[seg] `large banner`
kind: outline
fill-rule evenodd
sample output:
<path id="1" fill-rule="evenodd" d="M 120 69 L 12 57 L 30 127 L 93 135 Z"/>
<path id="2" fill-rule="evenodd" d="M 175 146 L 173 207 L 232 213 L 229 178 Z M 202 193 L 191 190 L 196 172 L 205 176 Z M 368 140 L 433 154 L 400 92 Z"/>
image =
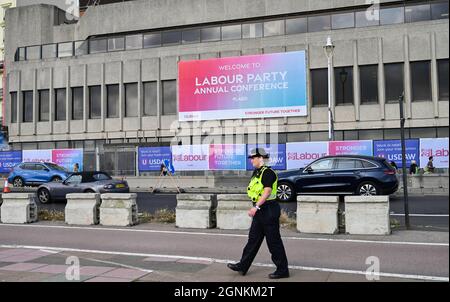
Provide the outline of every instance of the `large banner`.
<path id="1" fill-rule="evenodd" d="M 379 157 L 385 158 L 389 162 L 395 162 L 400 169 L 402 166 L 402 155 L 401 140 L 384 140 L 382 141 L 374 141 L 373 146 L 374 152 L 374 156 Z M 420 162 L 419 153 L 419 139 L 409 139 L 405 141 L 406 152 L 405 154 L 406 162 L 406 166 L 410 167 L 411 161 L 415 160 L 418 166 Z"/>
<path id="2" fill-rule="evenodd" d="M 209 145 L 183 145 L 179 146 L 172 146 L 172 162 L 174 167 L 176 171 L 205 171 L 209 169 Z"/>
<path id="3" fill-rule="evenodd" d="M 449 168 L 449 138 L 436 138 L 434 139 L 420 139 L 420 167 L 422 168 L 426 167 L 430 156 L 433 156 L 433 163 L 434 167 L 439 168 Z"/>
<path id="4" fill-rule="evenodd" d="M 179 66 L 179 121 L 213 120 L 272 117 L 301 116 L 307 116 L 306 69 L 306 62 L 305 51 L 292 52 L 202 60 L 188 61 L 180 61 Z"/>
<path id="5" fill-rule="evenodd" d="M 260 147 L 264 148 L 269 155 L 269 159 L 267 165 L 271 167 L 272 169 L 277 170 L 286 170 L 286 144 L 248 144 L 247 147 L 247 154 L 250 154 L 251 150 Z M 250 160 L 248 158 L 247 163 L 247 170 L 252 170 L 254 169 L 252 165 Z"/>
<path id="6" fill-rule="evenodd" d="M 244 144 L 236 144 L 238 145 L 230 144 L 215 144 L 209 146 L 209 170 L 246 170 L 246 149 Z"/>
<path id="7" fill-rule="evenodd" d="M 358 155 L 373 156 L 373 142 L 370 140 L 362 140 L 360 141 L 333 141 L 329 142 L 329 155 Z"/>
<path id="8" fill-rule="evenodd" d="M 6 151 L 4 152 L 0 152 L 0 173 L 9 173 L 13 167 L 22 162 L 22 151 Z"/>
<path id="9" fill-rule="evenodd" d="M 287 170 L 304 168 L 313 161 L 314 161 L 324 156 L 328 155 L 328 142 L 303 142 L 299 143 L 286 143 L 287 165 Z"/>
<path id="10" fill-rule="evenodd" d="M 161 167 L 165 160 L 169 160 L 169 164 L 172 159 L 172 153 L 170 147 L 138 147 L 138 158 L 139 166 L 138 164 L 139 171 L 159 171 Z"/>
<path id="11" fill-rule="evenodd" d="M 0 133 L 0 151 L 6 151 L 10 149 L 8 143 L 3 134 L 4 133 Z"/>
<path id="12" fill-rule="evenodd" d="M 52 162 L 52 150 L 23 150 L 22 153 L 22 157 L 24 162 Z"/>
<path id="13" fill-rule="evenodd" d="M 67 169 L 69 171 L 73 172 L 74 170 L 75 165 L 78 165 L 78 171 L 83 171 L 83 149 L 54 149 L 56 150 L 51 150 L 52 152 L 52 162 Z"/>

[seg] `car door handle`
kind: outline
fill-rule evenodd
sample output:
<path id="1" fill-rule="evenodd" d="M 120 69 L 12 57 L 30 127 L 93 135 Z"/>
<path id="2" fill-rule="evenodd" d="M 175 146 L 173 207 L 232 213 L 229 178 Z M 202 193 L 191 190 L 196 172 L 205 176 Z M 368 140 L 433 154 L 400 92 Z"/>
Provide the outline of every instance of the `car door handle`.
<path id="1" fill-rule="evenodd" d="M 359 175 L 362 173 L 359 171 L 354 171 L 354 174 Z"/>
<path id="2" fill-rule="evenodd" d="M 325 175 L 327 176 L 331 176 L 333 174 L 330 172 L 326 172 Z"/>

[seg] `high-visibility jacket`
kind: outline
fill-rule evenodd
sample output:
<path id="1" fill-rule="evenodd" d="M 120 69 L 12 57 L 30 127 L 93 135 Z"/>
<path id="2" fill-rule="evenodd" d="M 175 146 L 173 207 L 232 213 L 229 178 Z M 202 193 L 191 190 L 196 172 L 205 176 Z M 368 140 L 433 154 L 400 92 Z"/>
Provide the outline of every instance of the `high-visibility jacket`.
<path id="1" fill-rule="evenodd" d="M 264 166 L 263 166 L 259 172 L 254 176 L 251 179 L 247 189 L 247 193 L 253 203 L 256 203 L 262 195 L 264 190 L 264 186 L 262 183 L 262 178 L 265 171 L 269 169 L 273 171 L 270 167 Z M 277 184 L 278 178 L 276 173 L 274 170 L 275 176 L 276 174 L 276 179 L 272 186 L 272 190 L 270 195 L 267 200 L 274 200 L 278 197 L 276 196 L 277 190 Z"/>

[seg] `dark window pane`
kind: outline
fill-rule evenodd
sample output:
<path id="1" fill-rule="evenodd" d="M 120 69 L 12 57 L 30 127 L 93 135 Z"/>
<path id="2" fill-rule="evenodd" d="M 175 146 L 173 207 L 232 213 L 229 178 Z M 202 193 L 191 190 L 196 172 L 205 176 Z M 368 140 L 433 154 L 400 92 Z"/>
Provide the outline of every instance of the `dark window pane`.
<path id="1" fill-rule="evenodd" d="M 283 20 L 276 20 L 278 21 L 274 21 L 264 22 L 264 37 L 276 36 L 285 34 L 285 21 Z"/>
<path id="2" fill-rule="evenodd" d="M 286 22 L 286 32 L 288 35 L 291 34 L 306 33 L 307 31 L 307 18 L 297 18 L 295 19 L 287 19 Z"/>
<path id="3" fill-rule="evenodd" d="M 90 40 L 89 43 L 89 53 L 92 54 L 99 53 L 103 53 L 107 51 L 107 39 L 98 39 L 96 40 Z"/>
<path id="4" fill-rule="evenodd" d="M 176 80 L 169 80 L 167 81 L 162 81 L 162 88 L 163 92 L 162 93 L 163 97 L 162 106 L 162 111 L 163 115 L 177 114 L 177 97 Z"/>
<path id="5" fill-rule="evenodd" d="M 182 32 L 182 42 L 183 44 L 198 43 L 200 42 L 200 29 L 189 29 L 191 30 L 186 30 Z"/>
<path id="6" fill-rule="evenodd" d="M 157 114 L 157 82 L 155 81 L 153 82 L 145 82 L 143 83 L 144 93 L 144 115 L 147 116 L 156 116 Z"/>
<path id="7" fill-rule="evenodd" d="M 232 25 L 230 26 L 223 26 L 222 29 L 222 40 L 230 40 L 241 39 L 241 25 Z"/>
<path id="8" fill-rule="evenodd" d="M 321 69 L 315 69 L 311 70 L 312 92 L 312 100 L 313 106 L 328 106 L 328 70 L 325 68 Z"/>
<path id="9" fill-rule="evenodd" d="M 89 89 L 89 118 L 92 119 L 97 119 L 101 118 L 101 86 L 90 86 Z"/>
<path id="10" fill-rule="evenodd" d="M 119 85 L 115 84 L 113 85 L 107 85 L 107 118 L 118 118 L 119 116 Z"/>
<path id="11" fill-rule="evenodd" d="M 64 88 L 60 89 L 55 89 L 55 120 L 57 121 L 61 121 L 66 120 L 66 90 L 67 89 Z"/>
<path id="12" fill-rule="evenodd" d="M 409 6 L 405 7 L 405 21 L 408 22 L 416 22 L 430 20 L 431 18 L 431 13 L 430 4 L 422 4 L 424 5 L 419 5 Z"/>
<path id="13" fill-rule="evenodd" d="M 125 116 L 128 117 L 134 117 L 138 116 L 138 84 L 136 83 L 127 83 L 129 84 L 125 84 Z"/>
<path id="14" fill-rule="evenodd" d="M 219 41 L 221 37 L 221 34 L 220 27 L 213 27 L 209 28 L 205 28 L 201 29 L 201 40 L 202 42 L 206 42 Z"/>
<path id="15" fill-rule="evenodd" d="M 350 169 L 354 169 L 356 166 L 356 161 L 351 159 L 338 159 L 337 162 L 337 166 L 336 168 L 341 170 Z"/>
<path id="16" fill-rule="evenodd" d="M 83 87 L 75 87 L 73 88 L 72 89 L 72 119 L 75 120 L 82 120 L 83 118 Z"/>
<path id="17" fill-rule="evenodd" d="M 148 48 L 157 47 L 161 46 L 161 34 L 159 33 L 151 33 L 153 34 L 148 34 L 144 35 L 144 48 Z"/>
<path id="18" fill-rule="evenodd" d="M 43 45 L 42 48 L 42 59 L 52 58 L 56 58 L 57 48 L 57 44 L 50 44 L 46 45 Z"/>
<path id="19" fill-rule="evenodd" d="M 11 123 L 16 123 L 17 121 L 17 104 L 18 106 L 17 99 L 17 92 L 11 92 L 10 95 L 11 104 L 10 117 Z"/>
<path id="20" fill-rule="evenodd" d="M 123 37 L 119 37 L 115 38 L 109 38 L 108 41 L 108 51 L 120 51 L 125 49 L 125 38 Z"/>
<path id="21" fill-rule="evenodd" d="M 382 8 L 380 11 L 380 24 L 383 25 L 396 24 L 403 23 L 404 21 L 404 7 L 395 7 L 393 8 Z"/>
<path id="22" fill-rule="evenodd" d="M 391 63 L 384 65 L 385 81 L 385 88 L 386 102 L 398 102 L 399 98 L 403 92 L 404 88 L 404 63 Z"/>
<path id="23" fill-rule="evenodd" d="M 351 13 L 346 13 L 336 14 L 332 15 L 332 28 L 334 29 L 351 28 L 355 26 L 355 16 L 353 12 L 349 12 Z"/>
<path id="24" fill-rule="evenodd" d="M 75 41 L 74 45 L 75 51 L 75 55 L 77 56 L 84 55 L 88 54 L 88 42 L 86 41 Z"/>
<path id="25" fill-rule="evenodd" d="M 141 49 L 143 44 L 143 38 L 142 34 L 138 34 L 136 35 L 132 35 L 126 36 L 126 48 L 127 50 L 136 49 Z"/>
<path id="26" fill-rule="evenodd" d="M 412 97 L 412 101 L 425 101 L 423 100 L 431 101 L 431 80 L 430 65 L 430 61 L 420 61 L 416 62 L 411 62 L 411 75 Z"/>
<path id="27" fill-rule="evenodd" d="M 360 66 L 360 88 L 361 104 L 378 103 L 378 65 L 370 65 L 366 66 Z"/>
<path id="28" fill-rule="evenodd" d="M 354 103 L 353 94 L 353 67 L 339 67 L 334 69 L 335 75 L 335 93 L 336 105 L 352 104 Z"/>
<path id="29" fill-rule="evenodd" d="M 33 122 L 33 91 L 23 91 L 23 122 Z"/>
<path id="30" fill-rule="evenodd" d="M 39 90 L 39 94 L 38 92 L 39 98 L 39 121 L 48 121 L 49 119 L 49 90 Z"/>
<path id="31" fill-rule="evenodd" d="M 330 30 L 331 28 L 331 19 L 329 15 L 325 15 L 321 16 L 316 16 L 308 17 L 308 31 L 310 32 L 314 32 Z"/>
<path id="32" fill-rule="evenodd" d="M 437 60 L 438 67 L 439 93 L 439 100 L 449 100 L 449 60 L 447 59 Z"/>
<path id="33" fill-rule="evenodd" d="M 244 39 L 253 38 L 261 38 L 263 35 L 263 24 L 261 23 L 255 23 L 251 24 L 243 24 L 242 27 L 243 37 Z"/>
<path id="34" fill-rule="evenodd" d="M 438 19 L 445 19 L 449 17 L 448 13 L 449 9 L 449 2 L 447 1 L 444 2 L 436 3 L 431 4 L 431 15 L 433 20 Z"/>
<path id="35" fill-rule="evenodd" d="M 34 60 L 41 59 L 41 46 L 32 46 L 26 48 L 26 59 L 29 60 Z"/>
<path id="36" fill-rule="evenodd" d="M 64 43 L 59 43 L 58 46 L 58 57 L 68 57 L 73 56 L 73 43 L 71 42 L 68 42 Z"/>
<path id="37" fill-rule="evenodd" d="M 177 45 L 181 43 L 181 32 L 177 31 L 171 31 L 169 32 L 163 32 L 162 35 L 162 41 L 163 45 L 168 46 L 173 45 Z"/>
<path id="38" fill-rule="evenodd" d="M 355 12 L 355 22 L 356 27 L 364 27 L 375 26 L 379 25 L 379 10 L 365 10 L 363 11 L 359 11 Z"/>

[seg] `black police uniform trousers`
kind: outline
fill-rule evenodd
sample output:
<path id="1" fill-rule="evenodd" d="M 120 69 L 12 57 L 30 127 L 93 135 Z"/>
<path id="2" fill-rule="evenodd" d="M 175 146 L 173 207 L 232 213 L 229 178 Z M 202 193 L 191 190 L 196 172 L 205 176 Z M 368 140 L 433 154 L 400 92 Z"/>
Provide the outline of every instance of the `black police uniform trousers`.
<path id="1" fill-rule="evenodd" d="M 256 213 L 252 220 L 251 227 L 249 233 L 248 241 L 243 251 L 242 257 L 239 263 L 240 268 L 244 271 L 247 272 L 256 256 L 261 245 L 265 237 L 270 252 L 272 256 L 272 260 L 277 268 L 276 273 L 283 274 L 288 273 L 288 262 L 280 233 L 280 226 L 279 219 L 281 211 L 280 206 L 276 200 L 269 200 L 264 203 Z"/>

